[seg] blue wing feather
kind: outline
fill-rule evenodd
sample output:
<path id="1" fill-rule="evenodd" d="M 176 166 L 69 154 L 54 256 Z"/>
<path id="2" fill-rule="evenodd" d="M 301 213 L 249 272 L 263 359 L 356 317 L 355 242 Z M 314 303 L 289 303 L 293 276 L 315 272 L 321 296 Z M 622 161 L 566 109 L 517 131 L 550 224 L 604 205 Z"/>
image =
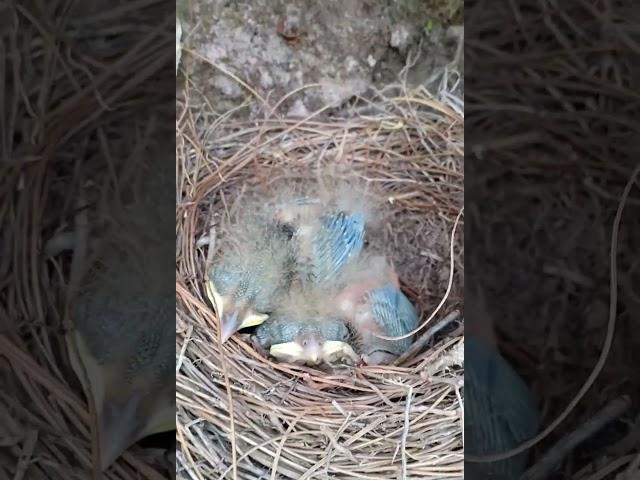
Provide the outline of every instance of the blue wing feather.
<path id="1" fill-rule="evenodd" d="M 538 428 L 539 419 L 537 410 L 528 387 L 498 351 L 494 350 L 477 338 L 470 335 L 465 339 L 465 426 L 468 452 L 476 455 L 500 453 L 511 449 L 535 435 Z M 470 464 L 470 469 L 482 478 L 490 474 L 498 474 L 508 478 L 517 478 L 526 466 L 526 455 L 520 455 L 509 459 L 489 464 Z"/>
<path id="2" fill-rule="evenodd" d="M 386 332 L 386 336 L 399 336 L 404 335 L 415 329 L 418 323 L 417 313 L 414 307 L 402 292 L 395 285 L 388 283 L 383 287 L 372 291 L 368 293 L 369 304 L 374 317 L 379 326 Z M 408 338 L 396 341 L 398 350 L 406 350 L 412 342 L 412 338 Z"/>
<path id="3" fill-rule="evenodd" d="M 314 251 L 313 265 L 315 281 L 324 282 L 333 280 L 344 266 L 354 257 L 358 255 L 362 249 L 364 244 L 365 222 L 364 216 L 360 214 L 349 215 L 341 212 L 321 219 L 321 229 L 314 241 L 313 247 Z"/>

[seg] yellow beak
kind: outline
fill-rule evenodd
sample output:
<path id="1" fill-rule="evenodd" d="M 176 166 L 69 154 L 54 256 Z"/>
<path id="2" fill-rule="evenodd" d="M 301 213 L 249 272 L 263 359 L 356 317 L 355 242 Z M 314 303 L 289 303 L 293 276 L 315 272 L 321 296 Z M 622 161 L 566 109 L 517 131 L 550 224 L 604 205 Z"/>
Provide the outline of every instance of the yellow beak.
<path id="1" fill-rule="evenodd" d="M 353 349 L 348 343 L 339 341 L 326 341 L 323 345 L 323 353 L 326 359 L 327 357 L 332 359 L 336 357 L 348 358 L 355 362 L 359 360 L 359 357 Z"/>
<path id="2" fill-rule="evenodd" d="M 223 309 L 224 303 L 221 295 L 217 291 L 212 281 L 208 279 L 205 283 L 205 292 L 209 300 L 212 304 L 219 318 L 221 318 L 223 314 Z"/>
<path id="3" fill-rule="evenodd" d="M 268 315 L 256 313 L 249 311 L 245 313 L 241 317 L 241 313 L 238 309 L 232 308 L 227 308 L 229 306 L 223 297 L 219 294 L 211 280 L 207 280 L 205 284 L 205 292 L 210 301 L 213 305 L 220 321 L 221 334 L 223 343 L 227 341 L 234 333 L 241 329 L 256 326 L 262 324 L 268 317 Z"/>
<path id="4" fill-rule="evenodd" d="M 283 360 L 300 359 L 303 354 L 303 349 L 298 343 L 294 342 L 289 342 L 285 343 L 276 344 L 272 345 L 269 352 L 274 358 Z"/>

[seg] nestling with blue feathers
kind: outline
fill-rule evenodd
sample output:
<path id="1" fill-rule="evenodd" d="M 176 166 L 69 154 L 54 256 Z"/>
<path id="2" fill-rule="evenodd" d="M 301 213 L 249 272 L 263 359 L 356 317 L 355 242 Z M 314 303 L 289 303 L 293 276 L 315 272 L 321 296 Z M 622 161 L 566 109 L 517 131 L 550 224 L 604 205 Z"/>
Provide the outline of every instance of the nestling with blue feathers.
<path id="1" fill-rule="evenodd" d="M 259 325 L 265 321 L 269 314 L 277 305 L 278 300 L 288 289 L 293 271 L 293 254 L 291 241 L 287 234 L 276 225 L 267 221 L 264 212 L 257 212 L 253 214 L 243 215 L 239 221 L 229 227 L 227 239 L 208 275 L 206 286 L 206 292 L 216 311 L 221 323 L 221 337 L 223 343 L 240 329 Z"/>
<path id="2" fill-rule="evenodd" d="M 345 363 L 352 364 L 360 360 L 349 343 L 351 339 L 350 331 L 342 320 L 336 316 L 332 308 L 327 305 L 325 293 L 318 289 L 300 287 L 291 291 L 266 321 L 257 328 L 255 338 L 258 348 L 280 361 L 291 363 L 311 365 Z"/>
<path id="3" fill-rule="evenodd" d="M 374 214 L 370 197 L 355 189 L 348 183 L 338 184 L 318 189 L 310 195 L 285 197 L 274 206 L 276 221 L 290 229 L 294 248 L 296 252 L 296 269 L 302 280 L 317 285 L 328 286 L 337 279 L 343 268 L 360 254 L 364 246 L 365 229 L 371 226 Z"/>
<path id="4" fill-rule="evenodd" d="M 412 344 L 411 336 L 390 340 L 379 337 L 399 337 L 406 336 L 418 326 L 418 316 L 414 307 L 401 290 L 397 276 L 393 267 L 385 257 L 377 255 L 363 255 L 346 269 L 341 278 L 341 290 L 337 297 L 337 307 L 341 315 L 355 331 L 354 341 L 365 363 L 371 365 L 390 364 Z"/>
<path id="5" fill-rule="evenodd" d="M 172 269 L 176 243 L 170 240 L 174 225 L 163 215 L 174 201 L 164 193 L 172 186 L 171 176 L 163 173 L 143 182 L 135 194 L 138 200 L 134 202 L 116 202 L 107 210 L 96 208 L 93 219 L 94 235 L 87 234 L 88 253 L 86 257 L 88 268 L 82 277 L 82 288 L 71 296 L 71 327 L 65 336 L 71 365 L 96 413 L 97 440 L 94 444 L 101 472 L 107 470 L 125 450 L 138 441 L 153 434 L 175 430 L 175 284 L 164 274 Z M 153 165 L 155 170 L 172 168 L 173 161 L 161 154 Z M 159 152 L 171 151 L 159 146 Z"/>
<path id="6" fill-rule="evenodd" d="M 378 221 L 376 205 L 370 194 L 348 182 L 334 182 L 279 190 L 271 199 L 263 197 L 259 212 L 246 216 L 226 230 L 230 240 L 221 249 L 208 275 L 206 290 L 220 320 L 222 342 L 241 329 L 256 327 L 253 343 L 258 349 L 279 361 L 311 365 L 344 363 L 389 364 L 412 345 L 411 337 L 391 340 L 379 336 L 395 337 L 409 334 L 418 324 L 417 312 L 400 288 L 393 266 L 386 258 L 366 251 L 366 238 Z"/>

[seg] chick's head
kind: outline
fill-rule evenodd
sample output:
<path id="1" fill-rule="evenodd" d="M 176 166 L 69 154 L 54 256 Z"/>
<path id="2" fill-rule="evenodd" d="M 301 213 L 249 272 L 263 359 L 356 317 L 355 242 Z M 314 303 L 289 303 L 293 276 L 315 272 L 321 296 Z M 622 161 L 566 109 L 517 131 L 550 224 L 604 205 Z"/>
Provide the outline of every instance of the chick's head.
<path id="1" fill-rule="evenodd" d="M 174 381 L 175 329 L 174 304 L 171 300 L 171 289 L 159 289 L 154 292 L 146 292 L 143 285 L 149 285 L 145 276 L 119 274 L 115 271 L 110 281 L 103 280 L 101 290 L 88 291 L 77 299 L 74 311 L 74 329 L 66 335 L 71 364 L 94 404 L 97 418 L 98 448 L 102 471 L 112 464 L 121 453 L 138 440 L 152 434 L 175 429 L 175 385 Z"/>
<path id="2" fill-rule="evenodd" d="M 221 334 L 223 342 L 241 328 L 256 326 L 264 322 L 275 306 L 278 299 L 287 288 L 291 280 L 293 260 L 290 241 L 286 233 L 276 226 L 265 223 L 264 217 L 256 216 L 234 225 L 227 231 L 227 238 L 220 250 L 209 273 L 206 285 L 206 292 L 215 308 L 221 323 Z"/>
<path id="3" fill-rule="evenodd" d="M 333 318 L 317 318 L 317 319 L 301 321 L 291 320 L 289 322 L 292 328 L 293 337 L 282 337 L 274 342 L 270 347 L 269 354 L 278 360 L 290 363 L 317 365 L 324 363 L 331 364 L 338 362 L 353 362 L 359 360 L 349 343 L 349 332 L 345 325 L 340 320 Z"/>
<path id="4" fill-rule="evenodd" d="M 300 295 L 298 291 L 289 294 L 279 307 L 265 323 L 259 327 L 256 333 L 260 345 L 269 351 L 270 355 L 279 360 L 291 363 L 314 365 L 344 361 L 357 361 L 357 356 L 349 344 L 351 334 L 345 324 L 339 319 L 331 315 L 329 309 L 321 306 L 313 295 Z"/>
<path id="5" fill-rule="evenodd" d="M 412 341 L 410 337 L 390 340 L 379 337 L 398 337 L 406 335 L 417 327 L 418 317 L 415 308 L 400 289 L 398 278 L 392 265 L 385 257 L 376 255 L 364 255 L 346 269 L 340 280 L 340 291 L 336 298 L 336 306 L 341 316 L 354 331 L 354 344 L 367 364 L 388 364 L 410 347 Z"/>

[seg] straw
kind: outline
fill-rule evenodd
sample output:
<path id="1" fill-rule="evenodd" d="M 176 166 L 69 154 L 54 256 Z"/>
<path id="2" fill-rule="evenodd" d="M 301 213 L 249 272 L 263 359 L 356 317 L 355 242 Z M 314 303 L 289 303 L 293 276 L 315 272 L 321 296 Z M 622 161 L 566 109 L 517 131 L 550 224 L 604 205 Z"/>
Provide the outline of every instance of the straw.
<path id="1" fill-rule="evenodd" d="M 463 373 L 460 354 L 455 362 L 447 361 L 462 345 L 461 329 L 453 336 L 435 334 L 443 327 L 429 328 L 456 320 L 462 299 L 463 180 L 463 131 L 462 100 L 447 90 L 431 94 L 424 88 L 408 89 L 403 82 L 352 100 L 351 106 L 334 116 L 324 109 L 299 120 L 282 117 L 287 101 L 293 101 L 301 89 L 281 101 L 252 97 L 252 88 L 247 88 L 246 108 L 216 113 L 208 103 L 196 101 L 197 91 L 185 66 L 184 88 L 178 105 L 177 144 L 179 202 L 176 213 L 178 240 L 177 267 L 177 369 L 178 479 L 260 478 L 275 479 L 355 478 L 360 479 L 418 478 L 430 479 L 463 478 L 461 385 Z M 395 263 L 404 289 L 419 309 L 423 323 L 444 299 L 442 308 L 423 330 L 429 336 L 397 366 L 345 367 L 328 371 L 275 363 L 256 352 L 245 335 L 236 335 L 221 347 L 218 341 L 219 322 L 203 290 L 207 266 L 224 230 L 224 218 L 254 192 L 285 178 L 313 177 L 328 171 L 358 179 L 380 194 L 388 212 L 371 246 L 385 252 Z M 260 112 L 249 121 L 248 112 Z M 451 291 L 447 289 L 452 272 Z"/>

